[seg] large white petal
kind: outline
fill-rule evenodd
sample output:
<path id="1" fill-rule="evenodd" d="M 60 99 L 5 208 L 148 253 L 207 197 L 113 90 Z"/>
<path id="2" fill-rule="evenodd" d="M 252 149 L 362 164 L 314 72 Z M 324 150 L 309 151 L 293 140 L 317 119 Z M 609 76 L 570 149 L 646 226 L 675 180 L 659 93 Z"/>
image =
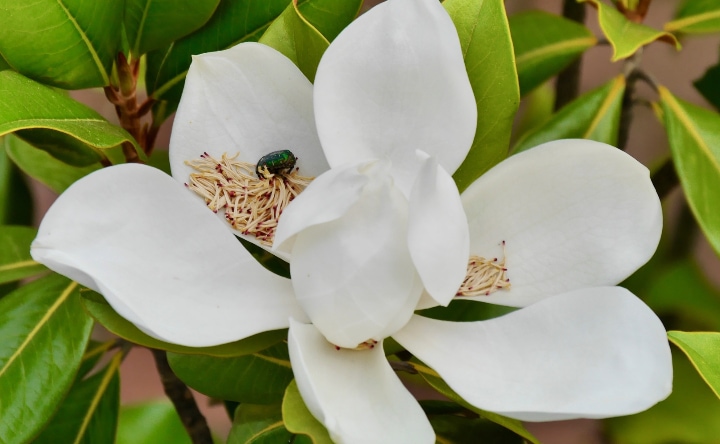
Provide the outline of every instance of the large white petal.
<path id="1" fill-rule="evenodd" d="M 183 162 L 196 159 L 205 151 L 218 160 L 224 152 L 232 155 L 239 153 L 238 159 L 255 165 L 262 156 L 274 151 L 288 149 L 295 154 L 301 175 L 317 176 L 328 168 L 317 134 L 313 110 L 312 84 L 292 62 L 273 48 L 257 43 L 243 43 L 227 50 L 194 56 L 193 61 L 186 78 L 182 97 L 176 115 L 170 142 L 170 160 L 173 176 L 183 184 L 194 170 Z M 259 243 L 254 236 L 243 235 L 240 231 L 234 230 L 236 235 L 267 249 L 265 245 Z M 224 221 L 224 211 L 220 210 L 217 217 Z"/>
<path id="2" fill-rule="evenodd" d="M 376 161 L 354 163 L 331 169 L 319 176 L 299 195 L 292 202 L 283 212 L 274 239 L 273 250 L 285 253 L 288 257 L 293 242 L 288 242 L 299 232 L 311 226 L 329 222 L 343 216 L 360 197 L 363 189 L 370 178 L 363 172 L 366 168 L 384 168 Z"/>
<path id="3" fill-rule="evenodd" d="M 371 338 L 380 340 L 402 327 L 412 314 L 422 291 L 422 285 L 411 259 L 407 244 L 407 201 L 393 185 L 387 172 L 375 171 L 379 174 L 368 175 L 369 180 L 357 202 L 340 217 L 324 224 L 313 225 L 296 235 L 292 251 L 291 270 L 292 280 L 298 301 L 312 321 L 331 343 L 350 349 Z M 374 170 L 381 170 L 376 163 Z"/>
<path id="4" fill-rule="evenodd" d="M 440 374 L 451 387 L 466 400 L 477 407 L 526 421 L 544 421 L 577 418 L 600 418 L 632 414 L 646 409 L 668 396 L 672 387 L 672 371 L 670 351 L 663 325 L 651 310 L 630 292 L 620 287 L 600 287 L 580 290 L 552 297 L 502 317 L 487 321 L 462 323 L 441 321 L 414 316 L 405 328 L 392 337 Z"/>
<path id="5" fill-rule="evenodd" d="M 512 288 L 484 296 L 478 296 L 478 300 L 512 306 L 524 306 L 554 294 L 590 286 L 614 285 L 623 280 L 649 260 L 658 245 L 662 227 L 662 213 L 659 199 L 650 180 L 648 170 L 626 153 L 608 145 L 588 140 L 562 140 L 547 143 L 508 158 L 473 183 L 461 196 L 470 228 L 470 253 L 484 257 L 502 257 L 501 241 L 506 240 L 506 265 Z"/>
<path id="6" fill-rule="evenodd" d="M 306 318 L 294 299 L 290 282 L 268 271 L 259 265 L 214 215 L 202 206 L 173 179 L 158 170 L 143 165 L 120 165 L 98 171 L 77 182 L 61 195 L 45 216 L 31 250 L 34 259 L 101 293 L 121 315 L 157 339 L 189 346 L 208 346 L 234 341 L 263 331 L 288 327 L 288 316 Z"/>
<path id="7" fill-rule="evenodd" d="M 375 7 L 355 21 L 336 38 L 325 53 L 318 68 L 315 83 L 315 113 L 320 137 L 330 166 L 368 158 L 391 158 L 396 177 L 402 177 L 406 159 L 418 149 L 438 158 L 439 163 L 449 172 L 454 172 L 466 156 L 474 137 L 476 122 L 476 106 L 465 68 L 456 28 L 437 0 L 391 0 Z"/>
<path id="8" fill-rule="evenodd" d="M 293 371 L 302 397 L 311 412 L 328 430 L 333 440 L 338 443 L 389 443 L 435 443 L 434 432 L 422 410 L 391 369 L 384 355 L 381 341 L 374 349 L 361 351 L 337 350 L 312 326 L 291 321 L 288 344 Z"/>
<path id="9" fill-rule="evenodd" d="M 469 238 L 467 221 L 457 188 L 451 176 L 432 158 L 423 153 L 424 162 L 411 193 L 409 201 L 409 213 L 408 242 L 411 255 L 426 290 L 430 296 L 442 305 L 447 305 L 455 295 L 466 275 L 469 252 Z"/>
<path id="10" fill-rule="evenodd" d="M 223 153 L 234 154 L 240 152 L 239 159 L 253 164 L 268 152 L 286 149 L 291 150 L 298 159 L 297 164 L 304 175 L 317 176 L 328 168 L 317 135 L 313 110 L 312 85 L 292 62 L 273 48 L 257 43 L 243 43 L 227 50 L 202 54 L 194 57 L 186 78 L 182 97 L 175 117 L 170 144 L 170 158 L 173 176 L 181 182 L 185 182 L 192 169 L 183 163 L 187 160 L 196 159 L 205 151 L 219 159 Z"/>

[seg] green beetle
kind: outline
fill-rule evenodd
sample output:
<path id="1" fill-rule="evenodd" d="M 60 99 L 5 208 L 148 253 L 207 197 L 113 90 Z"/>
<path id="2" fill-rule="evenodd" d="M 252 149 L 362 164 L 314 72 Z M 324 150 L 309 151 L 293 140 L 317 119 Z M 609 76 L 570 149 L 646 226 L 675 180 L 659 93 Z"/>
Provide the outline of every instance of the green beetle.
<path id="1" fill-rule="evenodd" d="M 280 150 L 278 151 L 274 151 L 261 157 L 258 161 L 256 167 L 256 173 L 259 178 L 264 178 L 261 169 L 266 168 L 271 174 L 287 174 L 291 172 L 296 163 L 297 159 L 293 153 L 289 150 Z"/>

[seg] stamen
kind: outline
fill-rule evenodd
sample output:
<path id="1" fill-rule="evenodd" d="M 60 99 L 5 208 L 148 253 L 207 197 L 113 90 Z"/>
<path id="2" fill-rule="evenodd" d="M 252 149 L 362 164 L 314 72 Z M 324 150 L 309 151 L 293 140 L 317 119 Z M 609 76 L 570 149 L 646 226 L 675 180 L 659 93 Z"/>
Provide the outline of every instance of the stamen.
<path id="1" fill-rule="evenodd" d="M 332 346 L 338 351 L 342 349 L 354 351 L 358 351 L 374 349 L 378 342 L 377 340 L 370 339 L 368 340 L 363 342 L 359 344 L 354 348 L 346 348 L 335 345 Z"/>
<path id="2" fill-rule="evenodd" d="M 455 296 L 463 297 L 472 296 L 487 296 L 496 291 L 511 288 L 510 279 L 505 275 L 508 270 L 505 264 L 506 260 L 505 249 L 505 241 L 503 241 L 503 258 L 500 260 L 497 258 L 488 259 L 474 255 L 469 258 L 466 277 Z"/>
<path id="3" fill-rule="evenodd" d="M 254 235 L 261 244 L 272 245 L 279 217 L 286 206 L 301 192 L 306 188 L 313 178 L 299 175 L 297 167 L 291 171 L 276 174 L 269 171 L 266 166 L 260 167 L 261 177 L 256 176 L 256 165 L 236 160 L 238 154 L 231 157 L 225 153 L 219 161 L 205 152 L 198 159 L 184 162 L 198 172 L 191 174 L 187 187 L 205 199 L 207 206 L 215 213 L 224 208 L 226 221 L 235 229 L 247 235 Z"/>

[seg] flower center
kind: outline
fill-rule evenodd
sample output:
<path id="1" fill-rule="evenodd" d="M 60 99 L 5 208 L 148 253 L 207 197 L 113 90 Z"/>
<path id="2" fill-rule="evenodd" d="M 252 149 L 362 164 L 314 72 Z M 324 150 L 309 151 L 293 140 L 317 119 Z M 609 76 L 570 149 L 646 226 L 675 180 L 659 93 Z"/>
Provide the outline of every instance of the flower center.
<path id="1" fill-rule="evenodd" d="M 235 229 L 246 235 L 254 235 L 261 244 L 272 245 L 279 218 L 285 208 L 314 178 L 301 176 L 294 166 L 295 157 L 288 150 L 274 152 L 262 157 L 257 165 L 237 160 L 238 154 L 231 156 L 224 153 L 220 161 L 203 152 L 200 158 L 184 162 L 198 172 L 191 173 L 189 183 L 184 185 L 205 199 L 207 206 L 214 212 L 224 209 L 226 221 Z"/>
<path id="2" fill-rule="evenodd" d="M 370 339 L 368 340 L 363 342 L 359 344 L 354 348 L 346 348 L 335 345 L 333 345 L 337 351 L 343 349 L 356 351 L 369 350 L 374 349 L 378 342 L 377 340 Z"/>
<path id="3" fill-rule="evenodd" d="M 507 289 L 511 288 L 510 279 L 506 277 L 507 269 L 505 264 L 506 260 L 505 249 L 505 241 L 502 241 L 503 257 L 500 261 L 498 258 L 487 259 L 473 254 L 469 259 L 466 277 L 455 296 L 479 296 L 483 295 L 487 296 L 496 291 L 503 289 Z"/>

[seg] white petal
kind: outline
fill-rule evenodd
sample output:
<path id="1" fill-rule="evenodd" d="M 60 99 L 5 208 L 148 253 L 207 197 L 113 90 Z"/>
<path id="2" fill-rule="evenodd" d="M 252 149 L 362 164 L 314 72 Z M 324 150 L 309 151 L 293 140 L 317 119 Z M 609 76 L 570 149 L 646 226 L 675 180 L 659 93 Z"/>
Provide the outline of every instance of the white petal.
<path id="1" fill-rule="evenodd" d="M 189 346 L 208 346 L 234 341 L 263 331 L 287 327 L 289 316 L 306 318 L 294 299 L 290 282 L 268 271 L 259 265 L 214 215 L 196 202 L 176 181 L 158 170 L 145 166 L 127 164 L 103 169 L 77 182 L 58 198 L 43 220 L 31 251 L 34 259 L 103 294 L 117 312 L 157 339 Z"/>
<path id="2" fill-rule="evenodd" d="M 381 342 L 372 350 L 359 351 L 337 350 L 311 325 L 306 325 L 291 321 L 288 344 L 293 371 L 302 397 L 311 412 L 328 430 L 333 440 L 338 443 L 435 443 L 434 433 L 425 414 L 391 369 L 385 358 Z"/>
<path id="3" fill-rule="evenodd" d="M 276 231 L 273 247 L 273 252 L 278 251 L 288 254 L 293 243 L 287 242 L 301 231 L 311 226 L 333 221 L 343 216 L 360 197 L 363 188 L 370 178 L 362 172 L 376 161 L 369 162 L 365 161 L 330 169 L 318 177 L 299 195 L 284 210 Z"/>
<path id="4" fill-rule="evenodd" d="M 662 213 L 659 199 L 650 180 L 648 170 L 629 155 L 609 145 L 587 140 L 562 140 L 547 143 L 508 158 L 477 180 L 463 193 L 462 198 L 470 229 L 470 253 L 487 258 L 502 256 L 501 241 L 506 240 L 506 265 L 512 288 L 476 299 L 511 306 L 524 306 L 554 294 L 590 286 L 614 285 L 622 281 L 650 259 L 658 244 L 662 227 Z"/>
<path id="5" fill-rule="evenodd" d="M 646 409 L 668 396 L 672 387 L 672 369 L 670 351 L 663 325 L 650 309 L 628 291 L 619 287 L 600 287 L 580 290 L 549 298 L 505 316 L 487 321 L 465 323 L 440 321 L 414 316 L 406 327 L 392 337 L 440 374 L 451 387 L 466 400 L 477 407 L 526 421 L 544 421 L 577 418 L 600 418 L 632 414 Z"/>
<path id="6" fill-rule="evenodd" d="M 183 162 L 196 159 L 205 151 L 219 160 L 224 152 L 232 155 L 239 153 L 238 160 L 254 164 L 264 155 L 274 151 L 288 149 L 295 154 L 301 175 L 317 176 L 328 168 L 317 134 L 313 112 L 312 85 L 296 66 L 278 51 L 259 43 L 243 43 L 227 50 L 195 56 L 188 72 L 182 97 L 175 118 L 170 144 L 170 160 L 173 176 L 182 183 L 187 182 L 192 169 Z M 236 235 L 263 247 L 253 236 L 242 235 L 239 231 L 234 231 Z M 217 217 L 224 221 L 224 213 L 220 211 Z"/>
<path id="7" fill-rule="evenodd" d="M 325 53 L 318 68 L 315 84 L 315 113 L 320 137 L 330 166 L 368 158 L 391 158 L 394 170 L 402 170 L 406 165 L 406 159 L 418 149 L 438 158 L 439 163 L 449 172 L 454 172 L 466 156 L 474 137 L 476 122 L 476 106 L 465 68 L 456 28 L 437 0 L 393 0 L 378 5 L 360 17 L 337 37 Z"/>
<path id="8" fill-rule="evenodd" d="M 293 284 L 298 301 L 315 325 L 331 343 L 351 349 L 370 338 L 380 340 L 402 327 L 412 314 L 422 291 L 422 285 L 413 265 L 407 246 L 407 201 L 393 185 L 391 178 L 386 173 L 368 175 L 369 180 L 359 200 L 341 217 L 326 223 L 312 226 L 297 234 L 292 251 L 291 272 Z M 373 170 L 381 169 L 376 163 Z"/>
<path id="9" fill-rule="evenodd" d="M 432 158 L 426 157 L 411 193 L 409 201 L 409 216 L 408 241 L 411 255 L 428 294 L 440 304 L 445 306 L 452 300 L 466 275 L 469 252 L 469 238 L 467 221 L 457 188 L 451 176 Z"/>

